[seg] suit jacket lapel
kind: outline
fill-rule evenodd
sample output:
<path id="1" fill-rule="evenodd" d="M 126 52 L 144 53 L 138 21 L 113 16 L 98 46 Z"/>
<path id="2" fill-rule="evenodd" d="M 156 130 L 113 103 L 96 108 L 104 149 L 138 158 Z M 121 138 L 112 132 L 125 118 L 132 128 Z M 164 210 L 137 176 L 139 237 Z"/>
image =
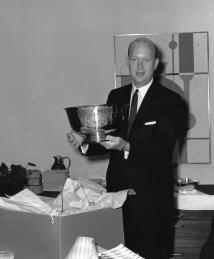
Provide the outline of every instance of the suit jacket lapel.
<path id="1" fill-rule="evenodd" d="M 123 121 L 124 122 L 122 126 L 121 132 L 121 136 L 125 139 L 127 138 L 128 122 L 129 115 L 130 101 L 132 88 L 132 84 L 128 85 L 127 86 L 123 94 L 122 93 L 123 97 L 123 104 L 125 104 L 125 109 Z"/>
<path id="2" fill-rule="evenodd" d="M 136 116 L 136 118 L 140 116 L 141 119 L 146 116 L 151 109 L 152 102 L 153 104 L 154 102 L 154 98 L 157 96 L 158 88 L 157 84 L 154 81 L 148 90 L 139 108 L 138 112 Z"/>
<path id="3" fill-rule="evenodd" d="M 137 113 L 131 130 L 129 135 L 131 135 L 132 130 L 138 120 L 144 120 L 144 119 L 148 114 L 150 110 L 151 112 L 151 107 L 154 102 L 157 95 L 158 90 L 158 86 L 156 82 L 154 80 L 152 84 L 146 94 L 141 104 Z"/>
<path id="4" fill-rule="evenodd" d="M 132 88 L 132 84 L 126 86 L 128 87 L 126 88 L 123 96 L 124 100 L 123 101 L 124 103 L 129 105 L 130 104 L 130 100 Z"/>

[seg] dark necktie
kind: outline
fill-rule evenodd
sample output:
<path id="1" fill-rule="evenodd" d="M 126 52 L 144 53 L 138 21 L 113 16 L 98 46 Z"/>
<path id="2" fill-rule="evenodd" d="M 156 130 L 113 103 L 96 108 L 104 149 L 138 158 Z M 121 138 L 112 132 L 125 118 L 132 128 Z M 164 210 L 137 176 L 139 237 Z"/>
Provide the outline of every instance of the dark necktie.
<path id="1" fill-rule="evenodd" d="M 127 135 L 129 135 L 131 129 L 137 112 L 138 95 L 138 89 L 136 89 L 134 93 L 132 98 L 130 112 L 129 117 L 129 121 Z"/>

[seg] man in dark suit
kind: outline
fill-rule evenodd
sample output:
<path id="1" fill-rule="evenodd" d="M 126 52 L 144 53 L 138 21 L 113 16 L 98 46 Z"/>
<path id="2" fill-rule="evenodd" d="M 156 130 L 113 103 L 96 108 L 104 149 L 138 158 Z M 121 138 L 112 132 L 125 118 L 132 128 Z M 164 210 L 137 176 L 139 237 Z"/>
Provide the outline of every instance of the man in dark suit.
<path id="1" fill-rule="evenodd" d="M 128 85 L 112 90 L 108 97 L 107 104 L 113 105 L 116 104 L 130 104 L 129 118 L 117 136 L 107 135 L 106 140 L 98 145 L 88 145 L 86 155 L 96 155 L 110 150 L 110 157 L 106 177 L 108 191 L 117 191 L 125 189 L 130 189 L 130 193 L 123 207 L 123 214 L 125 245 L 135 252 L 148 259 L 163 259 L 170 258 L 173 238 L 172 228 L 173 196 L 173 166 L 172 161 L 173 151 L 176 143 L 182 130 L 182 123 L 186 112 L 184 103 L 180 96 L 174 92 L 162 86 L 153 78 L 154 72 L 158 65 L 159 61 L 155 45 L 148 38 L 137 38 L 129 45 L 128 54 L 128 63 L 132 84 Z M 73 146 L 78 147 L 82 144 L 82 137 L 75 132 L 69 134 L 69 141 Z"/>

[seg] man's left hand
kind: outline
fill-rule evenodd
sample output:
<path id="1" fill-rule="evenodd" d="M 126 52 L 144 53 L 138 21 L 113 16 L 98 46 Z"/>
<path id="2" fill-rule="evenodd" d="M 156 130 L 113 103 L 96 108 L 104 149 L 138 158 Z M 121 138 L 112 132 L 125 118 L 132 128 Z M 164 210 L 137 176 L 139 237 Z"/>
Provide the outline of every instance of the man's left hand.
<path id="1" fill-rule="evenodd" d="M 125 141 L 124 139 L 120 137 L 116 137 L 109 135 L 107 135 L 105 141 L 101 142 L 100 144 L 103 146 L 107 149 L 112 149 L 120 151 L 128 151 L 129 153 L 129 142 Z"/>

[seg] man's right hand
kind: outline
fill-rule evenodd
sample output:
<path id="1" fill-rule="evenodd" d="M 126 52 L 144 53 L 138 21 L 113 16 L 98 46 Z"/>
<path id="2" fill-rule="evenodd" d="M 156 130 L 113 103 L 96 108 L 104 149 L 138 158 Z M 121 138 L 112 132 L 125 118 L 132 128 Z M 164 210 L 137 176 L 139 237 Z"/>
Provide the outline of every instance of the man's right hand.
<path id="1" fill-rule="evenodd" d="M 84 138 L 81 134 L 73 130 L 67 134 L 67 140 L 70 144 L 76 148 L 78 148 L 82 145 Z"/>

